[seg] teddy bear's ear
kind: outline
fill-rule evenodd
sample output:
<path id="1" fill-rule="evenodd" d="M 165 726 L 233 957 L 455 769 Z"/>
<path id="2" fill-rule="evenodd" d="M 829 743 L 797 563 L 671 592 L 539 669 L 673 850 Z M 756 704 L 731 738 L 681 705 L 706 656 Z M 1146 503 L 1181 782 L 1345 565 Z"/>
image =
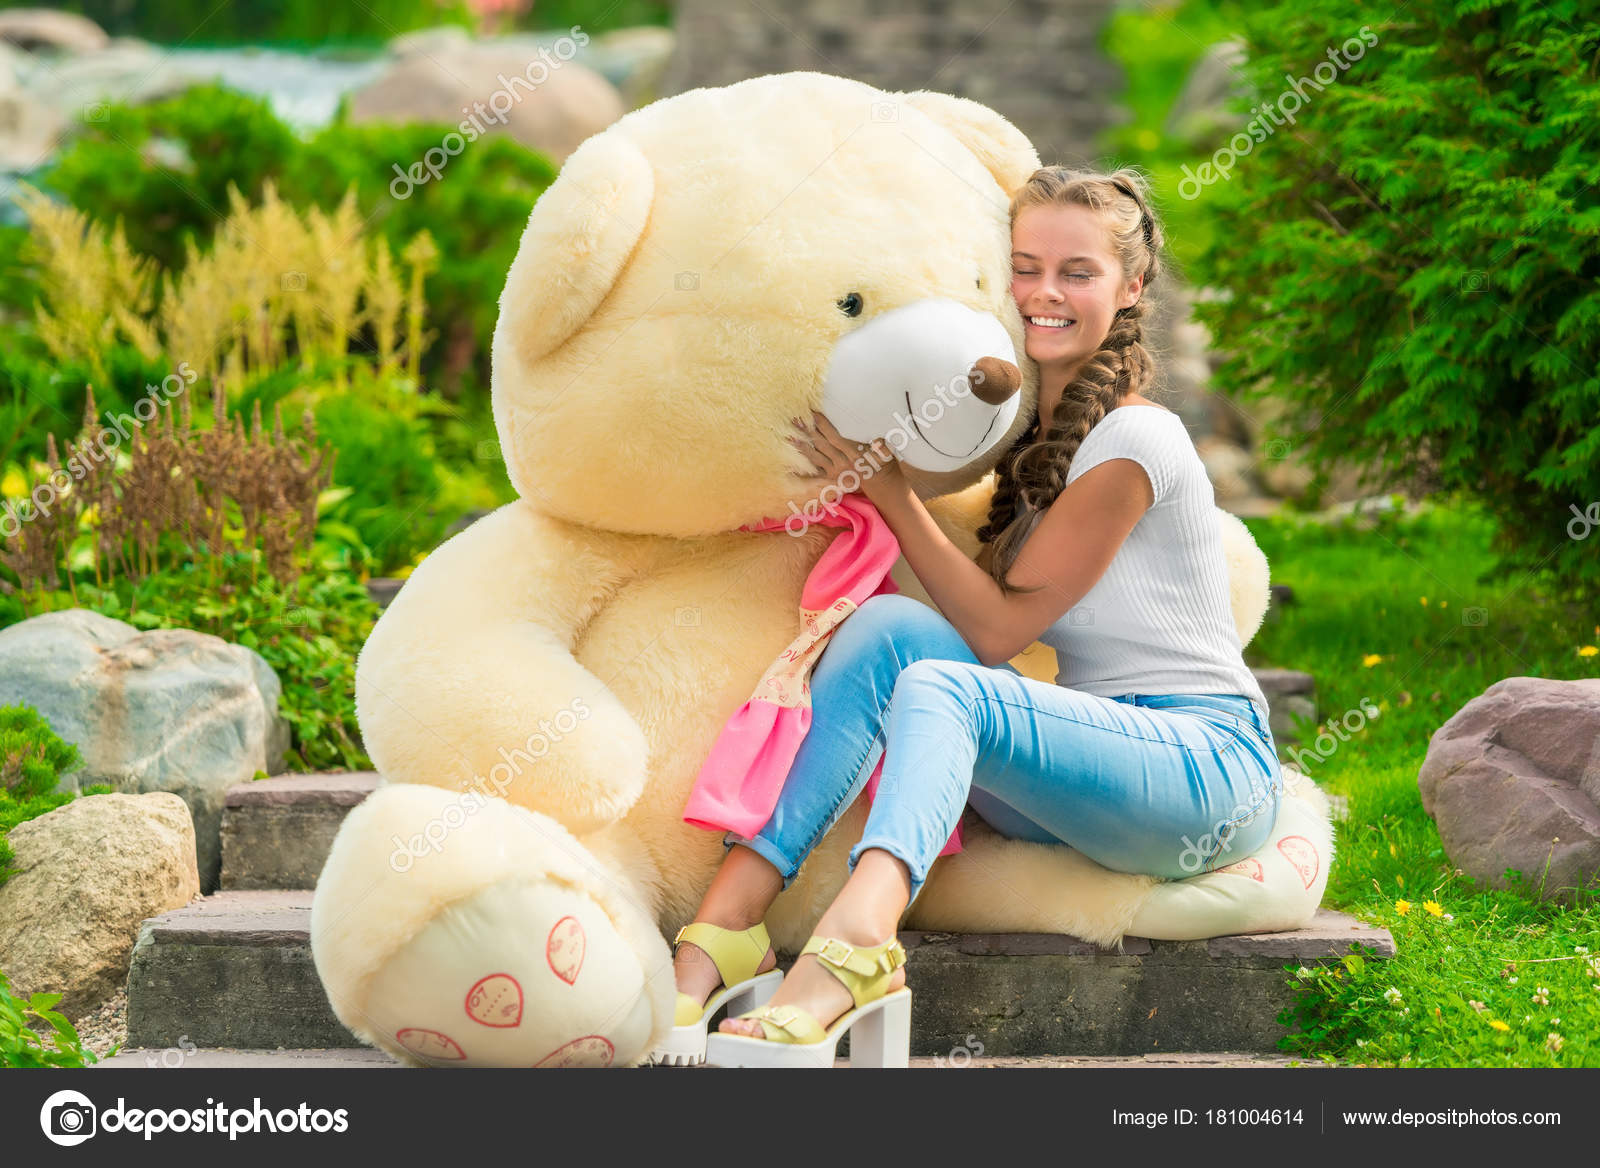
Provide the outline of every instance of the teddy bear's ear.
<path id="1" fill-rule="evenodd" d="M 645 228 L 654 194 L 654 175 L 647 158 L 631 140 L 618 132 L 603 132 L 586 140 L 565 162 L 555 181 L 545 190 L 534 205 L 500 299 L 498 328 L 526 362 L 535 361 L 559 346 L 583 325 L 614 285 Z"/>
<path id="2" fill-rule="evenodd" d="M 898 95 L 899 100 L 923 113 L 949 132 L 974 153 L 1009 198 L 1040 165 L 1038 154 L 1028 139 L 1009 121 L 988 107 L 971 100 L 933 91 L 921 90 Z"/>

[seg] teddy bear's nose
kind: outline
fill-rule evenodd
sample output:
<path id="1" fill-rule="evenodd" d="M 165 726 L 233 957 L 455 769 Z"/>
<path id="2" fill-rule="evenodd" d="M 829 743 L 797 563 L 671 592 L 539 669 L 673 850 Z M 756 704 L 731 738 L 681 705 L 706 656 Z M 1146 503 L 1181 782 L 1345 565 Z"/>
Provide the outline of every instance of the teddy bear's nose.
<path id="1" fill-rule="evenodd" d="M 968 381 L 974 395 L 987 404 L 999 406 L 1016 393 L 1021 383 L 1020 371 L 1016 365 L 998 358 L 987 356 L 978 360 L 969 372 Z"/>

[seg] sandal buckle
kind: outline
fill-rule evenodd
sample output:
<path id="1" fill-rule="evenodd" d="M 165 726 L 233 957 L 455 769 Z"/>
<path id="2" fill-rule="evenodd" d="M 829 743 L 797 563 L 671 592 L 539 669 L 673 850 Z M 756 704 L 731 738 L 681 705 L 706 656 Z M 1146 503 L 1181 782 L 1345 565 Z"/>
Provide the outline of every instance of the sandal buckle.
<path id="1" fill-rule="evenodd" d="M 776 1007 L 769 1007 L 759 1016 L 779 1027 L 786 1027 L 788 1023 L 792 1021 L 795 1015 L 794 1006 L 778 1006 Z"/>
<path id="2" fill-rule="evenodd" d="M 822 947 L 816 951 L 816 956 L 821 960 L 840 968 L 844 968 L 846 963 L 855 951 L 855 947 L 835 939 L 828 939 Z M 835 946 L 844 951 L 838 957 L 830 956 L 830 948 Z"/>

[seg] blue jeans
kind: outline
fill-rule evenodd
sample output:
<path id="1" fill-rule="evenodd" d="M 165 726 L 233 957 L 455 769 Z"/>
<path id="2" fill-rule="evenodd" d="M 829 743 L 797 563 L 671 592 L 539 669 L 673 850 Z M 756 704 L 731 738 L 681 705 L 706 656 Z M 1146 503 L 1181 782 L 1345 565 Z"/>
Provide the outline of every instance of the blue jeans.
<path id="1" fill-rule="evenodd" d="M 1188 877 L 1247 856 L 1267 841 L 1284 787 L 1264 709 L 1241 695 L 1127 695 L 1110 699 L 1022 676 L 1013 666 L 983 667 L 954 627 L 938 611 L 901 594 L 872 596 L 834 631 L 811 675 L 813 719 L 768 821 L 753 840 L 729 831 L 723 843 L 751 847 L 779 869 L 786 889 L 809 852 L 863 790 L 881 755 L 886 759 L 862 837 L 849 854 L 851 871 L 866 848 L 881 848 L 906 863 L 913 901 L 967 804 L 1003 836 L 1071 846 L 1108 869 L 1172 878 Z"/>

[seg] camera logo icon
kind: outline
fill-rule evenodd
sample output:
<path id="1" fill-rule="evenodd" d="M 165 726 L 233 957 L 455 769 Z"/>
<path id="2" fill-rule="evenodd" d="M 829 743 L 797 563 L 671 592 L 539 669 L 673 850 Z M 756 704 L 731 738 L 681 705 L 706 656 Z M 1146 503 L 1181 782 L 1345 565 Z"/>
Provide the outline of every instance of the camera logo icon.
<path id="1" fill-rule="evenodd" d="M 676 291 L 696 291 L 699 287 L 699 273 L 691 271 L 682 271 L 675 274 L 674 279 L 674 287 Z"/>
<path id="2" fill-rule="evenodd" d="M 1093 626 L 1094 622 L 1094 609 L 1075 607 L 1068 612 L 1069 625 L 1077 627 Z"/>
<path id="3" fill-rule="evenodd" d="M 83 1093 L 72 1090 L 62 1090 L 50 1095 L 41 1107 L 40 1118 L 41 1127 L 47 1139 L 60 1146 L 75 1146 L 94 1136 L 97 1130 L 97 1108 Z"/>
<path id="4" fill-rule="evenodd" d="M 898 120 L 898 104 L 892 101 L 879 101 L 872 103 L 870 110 L 870 120 L 878 123 L 893 122 Z"/>

